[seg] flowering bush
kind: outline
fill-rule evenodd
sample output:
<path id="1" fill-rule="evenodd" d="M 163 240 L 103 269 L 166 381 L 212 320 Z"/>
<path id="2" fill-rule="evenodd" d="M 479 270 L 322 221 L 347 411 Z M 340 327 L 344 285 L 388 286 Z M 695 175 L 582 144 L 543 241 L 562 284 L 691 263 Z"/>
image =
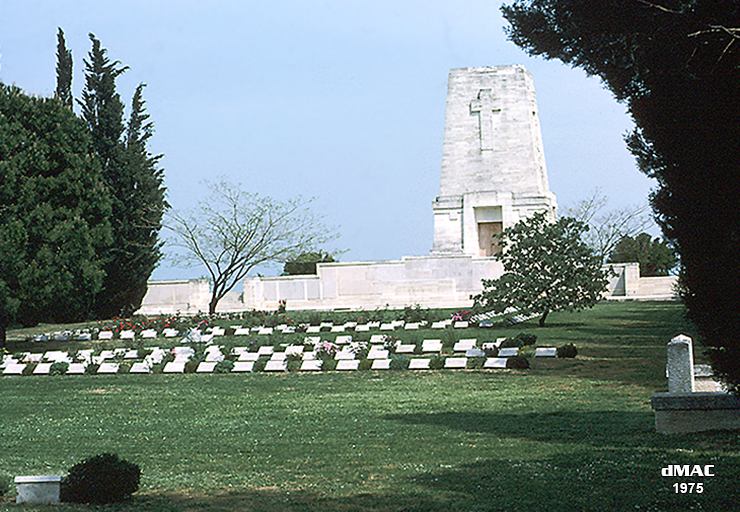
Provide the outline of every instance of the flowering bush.
<path id="1" fill-rule="evenodd" d="M 322 341 L 316 345 L 315 350 L 317 357 L 325 361 L 329 360 L 333 360 L 339 348 L 336 344 L 326 341 Z"/>
<path id="2" fill-rule="evenodd" d="M 462 309 L 457 311 L 457 312 L 452 314 L 452 320 L 455 321 L 469 321 L 473 313 L 471 310 L 464 310 Z"/>

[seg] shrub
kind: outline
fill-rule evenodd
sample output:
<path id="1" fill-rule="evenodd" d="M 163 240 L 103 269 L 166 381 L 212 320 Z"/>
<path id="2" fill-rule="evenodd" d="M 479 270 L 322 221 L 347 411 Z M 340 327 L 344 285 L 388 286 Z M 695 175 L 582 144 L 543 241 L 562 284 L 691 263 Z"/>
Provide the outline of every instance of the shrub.
<path id="1" fill-rule="evenodd" d="M 537 335 L 522 332 L 518 334 L 513 338 L 508 338 L 501 344 L 501 348 L 508 348 L 521 347 L 535 344 L 537 339 Z"/>
<path id="2" fill-rule="evenodd" d="M 234 365 L 234 361 L 229 359 L 225 359 L 220 361 L 215 365 L 214 369 L 214 373 L 222 374 L 225 373 L 230 373 L 233 369 Z"/>
<path id="3" fill-rule="evenodd" d="M 526 357 L 519 355 L 507 358 L 506 368 L 513 369 L 529 369 L 530 365 L 529 361 Z"/>
<path id="4" fill-rule="evenodd" d="M 254 363 L 253 368 L 253 372 L 263 372 L 267 363 L 267 359 L 261 357 Z"/>
<path id="5" fill-rule="evenodd" d="M 126 374 L 130 373 L 131 367 L 131 363 L 127 362 L 122 362 L 119 366 L 117 373 L 120 374 Z"/>
<path id="6" fill-rule="evenodd" d="M 290 372 L 295 372 L 299 371 L 302 365 L 302 361 L 301 360 L 291 359 L 287 359 L 286 362 L 287 371 Z"/>
<path id="7" fill-rule="evenodd" d="M 33 372 L 37 366 L 37 363 L 28 363 L 22 371 L 22 375 L 24 376 L 28 376 L 33 374 Z"/>
<path id="8" fill-rule="evenodd" d="M 392 370 L 405 370 L 409 368 L 410 362 L 410 358 L 403 354 L 395 354 L 391 357 L 390 368 Z"/>
<path id="9" fill-rule="evenodd" d="M 184 373 L 191 374 L 191 373 L 195 373 L 200 363 L 201 362 L 196 359 L 191 359 L 186 362 L 184 366 Z"/>
<path id="10" fill-rule="evenodd" d="M 429 365 L 429 368 L 435 370 L 444 368 L 445 362 L 445 357 L 438 355 L 436 355 L 431 358 Z"/>
<path id="11" fill-rule="evenodd" d="M 471 369 L 478 369 L 483 368 L 485 362 L 485 358 L 481 357 L 471 357 L 473 358 L 468 358 L 467 365 L 466 363 L 466 368 Z"/>
<path id="12" fill-rule="evenodd" d="M 111 503 L 121 501 L 138 490 L 140 479 L 140 469 L 138 465 L 119 459 L 116 454 L 105 453 L 84 460 L 73 466 L 62 480 L 60 488 L 60 501 L 83 503 Z"/>
<path id="13" fill-rule="evenodd" d="M 358 366 L 358 370 L 362 371 L 366 371 L 371 369 L 372 367 L 373 361 L 368 359 L 362 359 L 359 364 Z"/>
<path id="14" fill-rule="evenodd" d="M 322 362 L 321 370 L 324 371 L 332 371 L 336 370 L 337 364 L 337 360 L 333 359 L 324 359 Z"/>
<path id="15" fill-rule="evenodd" d="M 65 375 L 69 367 L 69 363 L 62 361 L 57 361 L 50 366 L 49 375 Z"/>
<path id="16" fill-rule="evenodd" d="M 13 477 L 9 474 L 2 472 L 4 473 L 0 473 L 0 497 L 7 495 L 11 491 L 14 481 Z"/>
<path id="17" fill-rule="evenodd" d="M 573 344 L 569 343 L 559 347 L 558 347 L 556 352 L 558 358 L 575 358 L 578 352 L 576 346 Z"/>

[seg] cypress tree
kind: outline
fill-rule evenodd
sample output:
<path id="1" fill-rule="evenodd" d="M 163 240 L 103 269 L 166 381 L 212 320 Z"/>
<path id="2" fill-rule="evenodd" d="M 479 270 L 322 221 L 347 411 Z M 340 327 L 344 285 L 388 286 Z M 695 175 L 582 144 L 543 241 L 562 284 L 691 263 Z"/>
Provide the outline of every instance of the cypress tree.
<path id="1" fill-rule="evenodd" d="M 57 37 L 58 41 L 57 48 L 57 65 L 56 69 L 57 83 L 55 95 L 62 103 L 65 106 L 71 110 L 73 108 L 72 85 L 72 77 L 73 63 L 71 50 L 67 50 L 63 30 L 59 27 Z"/>
<path id="2" fill-rule="evenodd" d="M 96 316 L 103 318 L 129 315 L 139 308 L 147 287 L 147 281 L 161 255 L 157 238 L 161 225 L 161 217 L 166 204 L 164 200 L 163 171 L 156 165 L 162 156 L 152 156 L 147 150 L 146 145 L 153 132 L 153 126 L 145 111 L 142 96 L 143 84 L 138 87 L 135 94 L 128 126 L 124 123 L 123 111 L 124 107 L 115 85 L 116 78 L 128 69 L 117 61 L 110 61 L 105 50 L 94 35 L 90 34 L 92 48 L 86 61 L 86 80 L 81 102 L 82 116 L 91 131 L 94 145 L 102 163 L 104 180 L 111 198 L 113 243 L 106 253 L 105 275 L 102 292 L 97 295 Z"/>

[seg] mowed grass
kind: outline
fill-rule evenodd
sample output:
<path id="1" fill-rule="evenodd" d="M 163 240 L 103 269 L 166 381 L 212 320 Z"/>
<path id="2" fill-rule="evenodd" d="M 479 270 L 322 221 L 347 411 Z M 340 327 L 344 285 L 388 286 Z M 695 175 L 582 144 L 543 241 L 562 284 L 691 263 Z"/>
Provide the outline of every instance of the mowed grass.
<path id="1" fill-rule="evenodd" d="M 665 389 L 665 344 L 678 332 L 693 333 L 683 319 L 678 303 L 608 303 L 578 314 L 551 314 L 550 327 L 538 328 L 535 323 L 486 334 L 508 336 L 524 330 L 538 335 L 538 346 L 575 342 L 580 351 L 577 360 L 537 360 L 530 371 L 353 372 L 324 374 L 41 376 L 0 378 L 0 470 L 12 474 L 62 474 L 83 457 L 109 451 L 142 466 L 142 487 L 131 501 L 105 507 L 79 505 L 35 506 L 0 503 L 0 509 L 18 510 L 311 511 L 375 510 L 379 511 L 444 510 L 570 511 L 585 510 L 738 510 L 740 495 L 736 484 L 740 475 L 739 435 L 728 431 L 669 436 L 656 434 L 649 399 L 652 392 Z M 669 464 L 714 465 L 715 478 L 663 478 L 660 470 Z M 674 482 L 703 482 L 702 494 L 675 494 Z"/>

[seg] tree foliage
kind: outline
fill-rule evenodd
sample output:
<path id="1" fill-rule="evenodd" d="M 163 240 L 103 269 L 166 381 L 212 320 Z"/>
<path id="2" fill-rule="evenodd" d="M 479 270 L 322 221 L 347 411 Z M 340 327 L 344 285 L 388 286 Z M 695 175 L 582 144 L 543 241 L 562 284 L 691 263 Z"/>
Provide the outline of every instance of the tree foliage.
<path id="1" fill-rule="evenodd" d="M 736 292 L 740 287 L 740 196 L 740 138 L 740 125 L 740 3 L 728 0 L 618 0 L 529 0 L 503 7 L 504 16 L 511 22 L 510 39 L 531 54 L 558 59 L 600 77 L 617 99 L 626 103 L 636 128 L 627 141 L 642 171 L 659 183 L 650 200 L 665 237 L 677 250 L 681 260 L 680 278 L 682 299 L 707 349 L 715 373 L 735 390 L 740 390 L 740 310 L 737 306 Z"/>
<path id="2" fill-rule="evenodd" d="M 63 30 L 59 27 L 57 37 L 58 42 L 57 47 L 57 65 L 56 69 L 57 83 L 55 95 L 68 109 L 73 109 L 72 81 L 73 75 L 73 62 L 71 50 L 67 49 Z"/>
<path id="3" fill-rule="evenodd" d="M 111 242 L 109 219 L 110 207 L 99 163 L 91 154 L 91 140 L 83 123 L 58 100 L 29 97 L 16 88 L 0 84 L 0 334 L 4 340 L 4 330 L 13 321 L 32 326 L 42 320 L 53 322 L 77 321 L 90 315 L 96 293 L 101 289 L 104 272 L 100 254 Z"/>
<path id="4" fill-rule="evenodd" d="M 501 313 L 510 308 L 521 312 L 541 315 L 539 322 L 543 326 L 550 311 L 577 311 L 594 305 L 602 296 L 608 281 L 602 269 L 601 260 L 581 238 L 588 228 L 585 224 L 572 218 L 564 217 L 553 223 L 542 213 L 537 213 L 496 235 L 503 250 L 495 256 L 503 263 L 504 273 L 500 278 L 493 280 L 483 280 L 484 292 L 474 297 L 476 309 Z"/>
<path id="5" fill-rule="evenodd" d="M 317 263 L 335 262 L 334 254 L 319 250 L 316 252 L 306 252 L 299 255 L 286 261 L 283 270 L 283 275 L 317 275 Z"/>
<path id="6" fill-rule="evenodd" d="M 592 248 L 604 263 L 617 245 L 623 238 L 637 235 L 654 223 L 649 213 L 649 205 L 645 203 L 605 211 L 609 199 L 597 188 L 592 194 L 577 203 L 572 207 L 565 209 L 564 214 L 583 222 L 589 226 L 589 230 L 583 234 L 583 239 Z"/>
<path id="7" fill-rule="evenodd" d="M 638 262 L 640 266 L 640 277 L 667 276 L 675 269 L 678 261 L 674 251 L 665 240 L 658 237 L 653 239 L 650 234 L 642 233 L 634 237 L 626 236 L 618 242 L 608 258 L 608 263 L 619 263 Z"/>
<path id="8" fill-rule="evenodd" d="M 96 301 L 96 316 L 105 318 L 120 315 L 128 316 L 139 308 L 147 289 L 147 281 L 161 256 L 161 243 L 157 240 L 166 206 L 163 170 L 157 166 L 161 156 L 151 156 L 146 145 L 153 132 L 153 126 L 145 109 L 143 95 L 144 83 L 138 86 L 133 96 L 131 112 L 128 123 L 124 123 L 124 106 L 116 89 L 116 79 L 128 69 L 116 61 L 111 61 L 98 39 L 90 33 L 92 47 L 85 62 L 85 86 L 80 103 L 82 108 L 81 114 L 91 132 L 94 146 L 102 164 L 104 180 L 111 197 L 113 241 L 107 252 L 103 288 Z"/>
<path id="9" fill-rule="evenodd" d="M 316 252 L 319 246 L 338 236 L 321 223 L 321 218 L 310 211 L 309 206 L 312 201 L 298 197 L 284 202 L 243 191 L 240 184 L 233 184 L 222 179 L 215 183 L 205 183 L 211 192 L 208 198 L 200 202 L 198 207 L 184 213 L 170 212 L 167 227 L 177 235 L 170 244 L 185 251 L 175 260 L 183 266 L 205 266 L 212 283 L 212 294 L 208 312 L 213 315 L 220 300 L 255 267 L 270 263 L 283 263 L 305 253 Z"/>

